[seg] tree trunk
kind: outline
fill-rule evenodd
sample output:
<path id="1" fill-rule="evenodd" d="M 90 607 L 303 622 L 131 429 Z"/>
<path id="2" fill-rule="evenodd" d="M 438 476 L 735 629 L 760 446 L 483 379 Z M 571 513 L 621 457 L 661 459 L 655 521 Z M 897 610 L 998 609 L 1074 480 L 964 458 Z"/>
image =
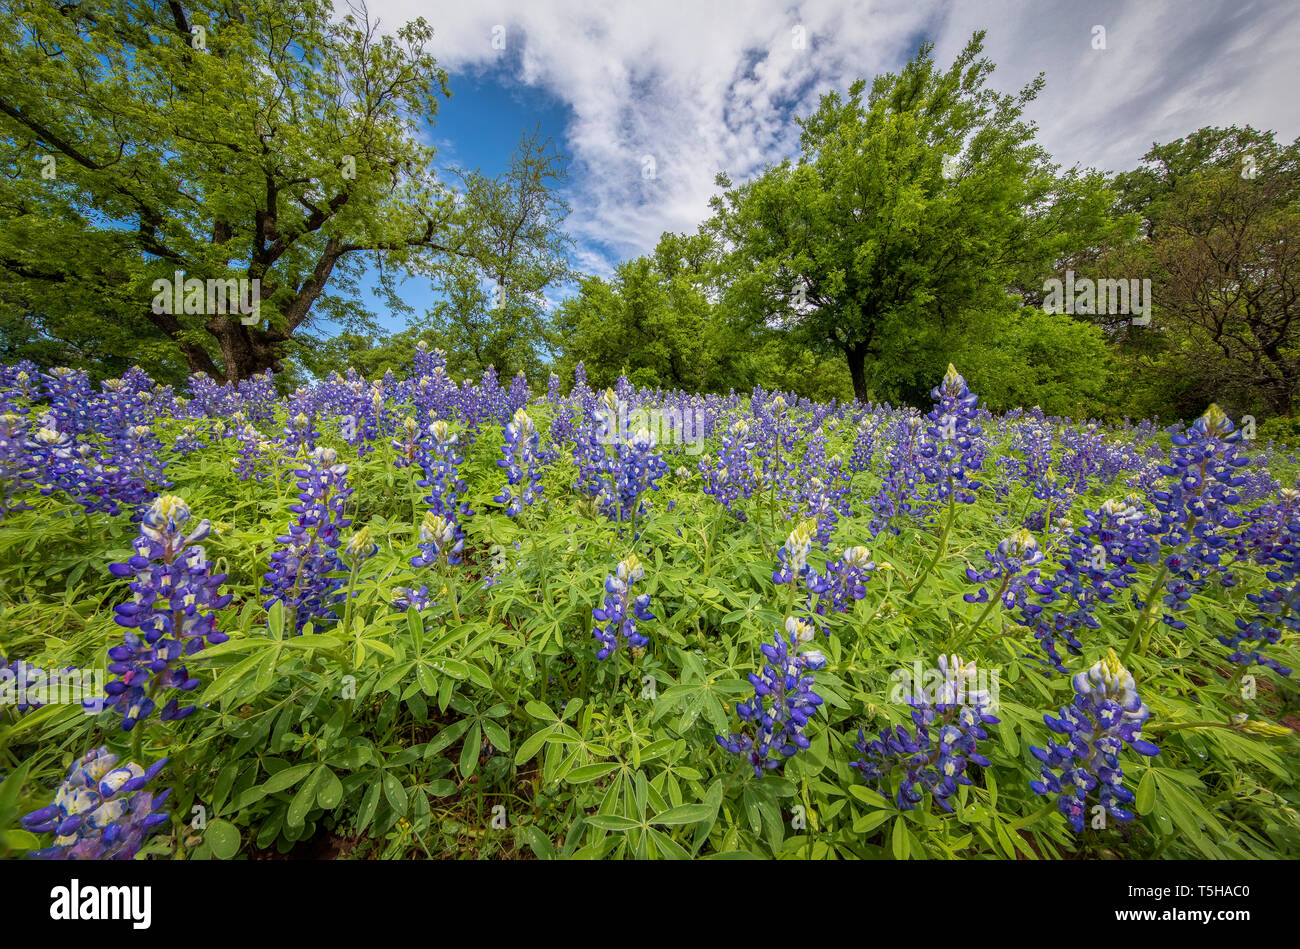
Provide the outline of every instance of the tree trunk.
<path id="1" fill-rule="evenodd" d="M 863 344 L 851 344 L 845 346 L 845 353 L 853 385 L 855 398 L 860 402 L 864 403 L 868 402 L 868 395 L 865 368 L 868 347 Z"/>
<path id="2" fill-rule="evenodd" d="M 267 369 L 278 371 L 282 368 L 274 344 L 265 338 L 267 334 L 259 329 L 247 327 L 237 320 L 221 314 L 209 320 L 205 328 L 216 338 L 220 347 L 225 370 L 225 382 L 237 383 Z"/>
<path id="3" fill-rule="evenodd" d="M 220 371 L 206 350 L 201 346 L 181 338 L 183 328 L 174 315 L 167 313 L 156 313 L 150 308 L 145 311 L 145 317 L 174 341 L 184 356 L 191 372 L 202 372 L 214 378 L 220 376 Z"/>

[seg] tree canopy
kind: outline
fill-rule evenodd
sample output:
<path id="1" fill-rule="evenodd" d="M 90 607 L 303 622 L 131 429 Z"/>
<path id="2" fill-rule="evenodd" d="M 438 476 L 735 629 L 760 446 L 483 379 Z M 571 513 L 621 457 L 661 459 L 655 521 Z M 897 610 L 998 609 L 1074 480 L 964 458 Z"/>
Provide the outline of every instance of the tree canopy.
<path id="1" fill-rule="evenodd" d="M 0 179 L 0 300 L 41 337 L 118 356 L 124 343 L 163 362 L 181 356 L 187 368 L 233 380 L 279 366 L 292 341 L 324 316 L 351 331 L 377 332 L 372 316 L 359 304 L 359 278 L 370 268 L 392 309 L 403 310 L 395 282 L 406 275 L 461 282 L 467 272 L 496 284 L 510 301 L 526 300 L 567 272 L 567 239 L 557 227 L 567 211 L 551 187 L 563 176 L 563 165 L 537 137 L 525 137 L 508 172 L 495 180 L 466 170 L 453 185 L 434 168 L 435 150 L 421 141 L 421 124 L 436 117 L 439 97 L 449 95 L 445 73 L 426 49 L 433 31 L 421 18 L 386 34 L 363 14 L 334 17 L 331 5 L 320 0 L 178 0 L 113 4 L 20 2 L 0 27 L 0 150 L 11 173 Z M 261 294 L 255 322 L 244 312 L 214 312 L 211 298 L 198 307 L 158 306 L 156 281 L 245 280 Z M 121 323 L 122 340 L 102 329 L 105 318 Z"/>
<path id="2" fill-rule="evenodd" d="M 998 93 L 986 86 L 994 66 L 981 56 L 983 33 L 976 33 L 948 70 L 938 68 L 926 44 L 901 72 L 855 81 L 845 97 L 829 92 L 812 115 L 797 120 L 802 130 L 800 155 L 717 197 L 711 226 L 722 241 L 732 279 L 728 299 L 752 321 L 796 331 L 813 347 L 843 354 L 859 400 L 876 393 L 915 397 L 928 386 L 971 314 L 1007 309 L 1010 288 L 1029 285 L 1075 244 L 1099 237 L 1111 224 L 1108 199 L 1100 175 L 1058 171 L 1034 140 L 1034 128 L 1021 114 L 1043 85 L 1041 76 L 1015 95 Z"/>
<path id="3" fill-rule="evenodd" d="M 1041 75 L 1016 92 L 997 91 L 979 31 L 946 68 L 925 44 L 904 67 L 826 94 L 798 122 L 799 152 L 738 184 L 721 172 L 709 215 L 694 233 L 664 233 L 653 250 L 598 275 L 576 273 L 565 228 L 567 160 L 539 132 L 525 133 L 502 174 L 443 166 L 426 139 L 450 80 L 428 51 L 433 29 L 421 18 L 388 32 L 359 10 L 338 17 L 328 0 L 152 0 L 107 4 L 17 1 L 0 37 L 0 359 L 75 365 L 113 376 L 136 364 L 169 383 L 197 370 L 231 381 L 274 368 L 282 385 L 350 366 L 372 375 L 407 364 L 419 341 L 443 349 L 456 377 L 570 374 L 582 362 L 591 381 L 722 392 L 761 385 L 810 397 L 922 403 L 947 363 L 955 361 L 993 409 L 1038 405 L 1053 414 L 1196 416 L 1212 400 L 1235 412 L 1290 416 L 1300 394 L 1300 323 L 1296 320 L 1300 147 L 1250 127 L 1204 128 L 1151 148 L 1136 168 L 1114 174 L 1054 164 L 1024 111 L 1044 86 Z M 1049 285 L 1069 273 L 1090 281 L 1150 280 L 1150 321 L 1122 312 L 1054 311 Z M 255 313 L 211 309 L 213 288 L 258 286 Z M 367 288 L 408 327 L 386 334 L 364 301 Z M 411 277 L 436 291 L 429 311 L 418 314 L 402 295 Z M 205 290 L 191 307 L 189 281 Z"/>

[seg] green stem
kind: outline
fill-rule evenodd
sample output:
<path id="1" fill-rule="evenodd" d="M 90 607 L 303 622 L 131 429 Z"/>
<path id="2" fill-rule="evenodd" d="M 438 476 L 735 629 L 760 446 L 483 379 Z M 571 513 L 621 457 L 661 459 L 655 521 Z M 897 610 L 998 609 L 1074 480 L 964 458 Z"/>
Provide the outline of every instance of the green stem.
<path id="1" fill-rule="evenodd" d="M 353 601 L 355 589 L 355 585 L 360 563 L 360 557 L 356 561 L 351 568 L 342 629 L 345 636 L 351 633 L 351 618 L 353 610 Z"/>
<path id="2" fill-rule="evenodd" d="M 417 497 L 414 468 L 414 464 L 412 464 L 408 476 L 408 494 L 411 501 L 413 522 L 417 532 L 417 537 L 420 526 L 419 505 Z"/>
<path id="3" fill-rule="evenodd" d="M 950 476 L 948 480 L 949 493 L 948 516 L 933 557 L 929 561 L 906 596 L 909 601 L 913 600 L 946 551 L 948 539 L 955 520 L 956 501 Z"/>
<path id="4" fill-rule="evenodd" d="M 976 621 L 967 633 L 953 644 L 952 648 L 953 652 L 968 641 L 983 624 L 996 604 L 1000 602 L 1009 584 L 1010 577 L 1006 576 L 1003 580 L 997 594 L 991 598 Z"/>
<path id="5" fill-rule="evenodd" d="M 522 516 L 529 525 L 532 553 L 538 567 L 541 587 L 540 592 L 541 600 L 544 604 L 547 598 L 548 574 L 545 564 L 545 559 L 538 553 L 538 533 L 536 525 L 525 511 Z"/>
<path id="6" fill-rule="evenodd" d="M 1168 566 L 1163 563 L 1147 593 L 1145 606 L 1135 621 L 1132 633 L 1120 657 L 1121 664 L 1125 664 L 1145 627 L 1152 612 L 1156 597 L 1168 573 Z"/>
<path id="7" fill-rule="evenodd" d="M 444 578 L 449 600 L 453 615 L 458 625 L 462 624 L 463 621 L 459 610 L 455 587 L 455 582 L 452 573 L 448 570 Z"/>
<path id="8" fill-rule="evenodd" d="M 716 534 L 716 529 L 721 513 L 719 509 L 715 507 L 713 518 L 711 522 L 706 547 L 703 568 L 703 576 L 707 579 L 710 575 L 711 562 Z"/>
<path id="9" fill-rule="evenodd" d="M 1205 721 L 1203 722 L 1166 723 L 1158 723 L 1143 726 L 1143 733 L 1152 733 L 1191 728 L 1224 728 L 1232 730 L 1241 730 L 1239 726 L 1231 722 L 1213 722 Z"/>

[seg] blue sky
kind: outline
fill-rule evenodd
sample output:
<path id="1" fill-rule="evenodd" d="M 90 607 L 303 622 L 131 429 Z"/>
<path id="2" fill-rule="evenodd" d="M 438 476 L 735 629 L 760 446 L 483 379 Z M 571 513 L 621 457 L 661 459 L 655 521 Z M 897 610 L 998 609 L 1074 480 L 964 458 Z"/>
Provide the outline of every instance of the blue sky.
<path id="1" fill-rule="evenodd" d="M 1300 97 L 1295 94 L 1300 25 L 1292 0 L 881 0 L 658 0 L 651 4 L 600 0 L 369 0 L 369 11 L 388 29 L 420 15 L 435 29 L 431 50 L 448 73 L 453 98 L 443 104 L 431 136 L 445 160 L 491 172 L 501 170 L 522 130 L 540 124 L 570 158 L 568 231 L 575 241 L 574 264 L 583 272 L 608 275 L 619 262 L 652 249 L 662 231 L 693 232 L 706 217 L 718 170 L 741 182 L 797 151 L 797 130 L 790 117 L 812 111 L 820 94 L 902 66 L 922 40 L 932 40 L 939 65 L 949 64 L 976 30 L 986 30 L 985 53 L 997 66 L 992 86 L 1014 92 L 1044 72 L 1047 88 L 1026 114 L 1039 125 L 1039 140 L 1059 163 L 1114 171 L 1133 167 L 1154 141 L 1171 141 L 1205 125 L 1247 124 L 1274 130 L 1287 142 L 1300 134 Z M 432 298 L 428 288 L 409 280 L 402 290 L 407 301 L 421 311 Z M 654 161 L 654 177 L 642 175 L 647 158 Z"/>
<path id="2" fill-rule="evenodd" d="M 438 114 L 433 122 L 425 125 L 429 136 L 437 148 L 439 166 L 444 169 L 454 166 L 466 169 L 478 169 L 489 176 L 503 172 L 523 132 L 539 129 L 543 137 L 551 137 L 562 152 L 565 148 L 565 130 L 573 115 L 566 104 L 540 87 L 531 87 L 516 80 L 513 64 L 506 63 L 453 75 L 449 79 L 452 97 L 440 101 Z M 402 299 L 422 315 L 438 296 L 426 278 L 407 279 L 402 286 Z M 380 325 L 392 333 L 406 328 L 406 315 L 388 314 L 381 300 L 370 291 L 366 298 L 367 306 L 378 316 Z"/>

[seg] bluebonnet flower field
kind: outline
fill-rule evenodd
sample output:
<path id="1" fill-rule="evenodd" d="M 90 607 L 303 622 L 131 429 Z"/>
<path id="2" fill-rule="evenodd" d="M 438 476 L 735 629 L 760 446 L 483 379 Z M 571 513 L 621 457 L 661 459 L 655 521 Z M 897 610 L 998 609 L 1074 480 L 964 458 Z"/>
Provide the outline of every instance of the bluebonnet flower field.
<path id="1" fill-rule="evenodd" d="M 676 858 L 730 856 L 893 859 L 1268 858 L 1300 856 L 1296 614 L 1300 465 L 1284 448 L 1251 440 L 1213 404 L 1191 425 L 1056 418 L 1033 409 L 991 414 L 955 367 L 936 380 L 926 411 L 761 391 L 704 396 L 619 384 L 602 392 L 577 379 L 452 379 L 439 352 L 422 347 L 407 370 L 367 379 L 352 370 L 279 397 L 268 374 L 225 386 L 197 374 L 177 390 L 134 370 L 97 385 L 82 371 L 0 367 L 0 855 L 44 859 L 334 857 Z M 57 684 L 72 671 L 103 673 L 103 695 L 70 695 Z M 623 429 L 610 419 L 629 414 L 699 423 Z"/>

